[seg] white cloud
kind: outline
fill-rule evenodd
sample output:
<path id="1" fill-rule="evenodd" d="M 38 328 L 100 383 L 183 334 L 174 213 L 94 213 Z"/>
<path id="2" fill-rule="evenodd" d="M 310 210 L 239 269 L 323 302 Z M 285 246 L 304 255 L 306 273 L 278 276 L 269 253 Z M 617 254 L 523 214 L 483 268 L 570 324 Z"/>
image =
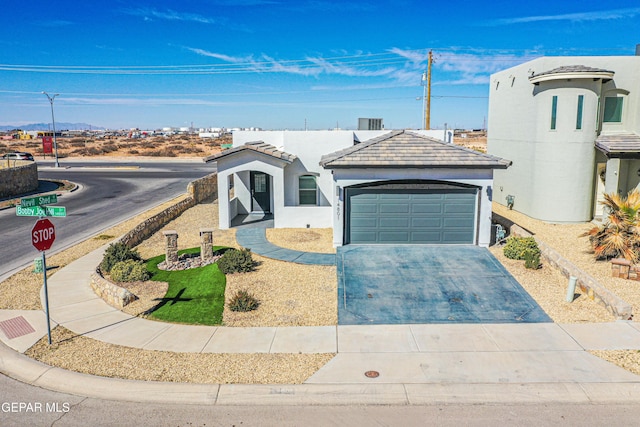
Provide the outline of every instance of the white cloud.
<path id="1" fill-rule="evenodd" d="M 533 16 L 499 19 L 491 21 L 486 24 L 491 26 L 504 25 L 508 25 L 533 22 L 558 21 L 585 22 L 592 21 L 611 20 L 618 19 L 633 18 L 640 15 L 640 8 L 628 8 L 624 9 L 616 9 L 605 11 L 583 12 L 552 15 L 537 15 Z"/>
<path id="2" fill-rule="evenodd" d="M 282 73 L 318 77 L 322 75 L 356 78 L 377 79 L 361 85 L 368 88 L 380 87 L 419 86 L 421 77 L 428 64 L 428 49 L 412 50 L 393 48 L 382 54 L 363 54 L 326 58 L 319 56 L 309 56 L 299 60 L 279 60 L 262 53 L 258 58 L 251 56 L 232 56 L 196 48 L 186 48 L 196 54 L 214 58 L 229 64 L 228 72 L 241 73 Z M 456 50 L 447 51 L 437 50 L 433 53 L 434 59 L 433 70 L 435 80 L 449 84 L 487 84 L 490 74 L 533 58 L 531 55 L 467 49 L 467 53 Z M 333 86 L 333 84 L 313 86 L 315 90 Z"/>
<path id="3" fill-rule="evenodd" d="M 218 19 L 203 16 L 199 14 L 180 12 L 169 9 L 165 10 L 158 10 L 154 8 L 136 8 L 134 9 L 124 9 L 124 13 L 134 16 L 141 17 L 146 20 L 160 19 L 164 20 L 192 22 L 208 24 L 220 23 Z"/>

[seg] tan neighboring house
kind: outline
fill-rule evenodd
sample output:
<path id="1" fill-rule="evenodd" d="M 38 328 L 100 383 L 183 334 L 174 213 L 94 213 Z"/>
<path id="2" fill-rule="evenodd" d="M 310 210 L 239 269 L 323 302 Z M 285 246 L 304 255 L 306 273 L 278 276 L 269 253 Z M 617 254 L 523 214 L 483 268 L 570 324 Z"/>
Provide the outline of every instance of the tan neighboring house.
<path id="1" fill-rule="evenodd" d="M 633 56 L 543 57 L 491 75 L 490 83 L 488 137 L 488 152 L 493 155 L 510 159 L 514 162 L 509 169 L 496 170 L 494 176 L 495 200 L 531 217 L 550 222 L 578 222 L 589 221 L 602 214 L 601 202 L 603 193 L 625 194 L 640 185 L 640 55 Z"/>

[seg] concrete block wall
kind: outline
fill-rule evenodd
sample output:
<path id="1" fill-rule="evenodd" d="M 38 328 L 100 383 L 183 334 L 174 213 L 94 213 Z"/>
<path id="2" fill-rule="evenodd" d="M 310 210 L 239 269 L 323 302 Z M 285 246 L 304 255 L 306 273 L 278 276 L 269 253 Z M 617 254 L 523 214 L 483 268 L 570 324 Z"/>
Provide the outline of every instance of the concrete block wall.
<path id="1" fill-rule="evenodd" d="M 7 161 L 0 161 L 0 198 L 11 197 L 34 191 L 38 188 L 38 172 L 36 163 L 29 161 L 15 161 L 11 160 L 7 166 Z"/>

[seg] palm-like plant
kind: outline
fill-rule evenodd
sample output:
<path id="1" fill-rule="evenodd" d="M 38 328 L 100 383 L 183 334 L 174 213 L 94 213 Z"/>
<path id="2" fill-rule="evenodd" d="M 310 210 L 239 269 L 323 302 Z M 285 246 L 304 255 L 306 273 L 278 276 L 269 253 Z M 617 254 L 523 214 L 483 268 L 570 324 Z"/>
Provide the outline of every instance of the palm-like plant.
<path id="1" fill-rule="evenodd" d="M 592 245 L 596 259 L 608 259 L 622 257 L 635 263 L 640 260 L 640 192 L 635 188 L 625 197 L 615 194 L 605 194 L 603 204 L 607 213 L 607 220 L 600 226 L 594 227 L 580 236 L 588 236 Z"/>

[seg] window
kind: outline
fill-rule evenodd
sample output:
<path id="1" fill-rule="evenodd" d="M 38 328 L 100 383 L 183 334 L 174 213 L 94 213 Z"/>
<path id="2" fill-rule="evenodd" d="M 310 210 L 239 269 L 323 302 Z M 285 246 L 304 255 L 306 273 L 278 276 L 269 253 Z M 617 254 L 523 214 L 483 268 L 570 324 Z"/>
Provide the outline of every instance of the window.
<path id="1" fill-rule="evenodd" d="M 584 95 L 579 95 L 578 98 L 577 110 L 576 125 L 576 129 L 581 131 L 582 127 L 583 105 L 584 101 Z"/>
<path id="2" fill-rule="evenodd" d="M 603 118 L 603 122 L 610 122 L 619 123 L 622 121 L 622 117 L 623 97 L 605 97 L 604 113 Z"/>
<path id="3" fill-rule="evenodd" d="M 551 130 L 555 130 L 556 128 L 557 114 L 557 96 L 553 96 L 552 99 L 551 120 Z"/>
<path id="4" fill-rule="evenodd" d="M 304 175 L 299 177 L 299 205 L 317 205 L 317 189 L 316 176 Z"/>

